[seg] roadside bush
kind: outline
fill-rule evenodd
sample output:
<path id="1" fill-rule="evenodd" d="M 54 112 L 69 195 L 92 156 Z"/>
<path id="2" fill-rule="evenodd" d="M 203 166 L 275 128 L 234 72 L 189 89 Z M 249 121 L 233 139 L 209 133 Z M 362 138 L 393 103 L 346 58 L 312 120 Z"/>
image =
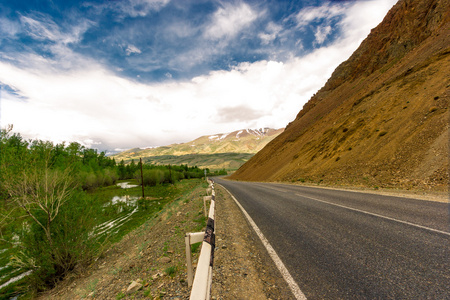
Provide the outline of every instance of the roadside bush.
<path id="1" fill-rule="evenodd" d="M 82 183 L 83 181 L 82 188 L 85 190 L 91 190 L 97 187 L 97 176 L 94 174 L 96 173 L 85 173 L 81 176 L 84 177 Z"/>
<path id="2" fill-rule="evenodd" d="M 17 228 L 11 228 L 12 232 L 17 232 L 16 241 L 13 236 L 11 242 L 17 244 L 20 250 L 16 252 L 11 261 L 11 265 L 20 268 L 33 271 L 30 277 L 30 281 L 36 292 L 52 287 L 68 273 L 76 268 L 87 265 L 93 258 L 98 247 L 94 238 L 89 235 L 95 223 L 96 217 L 100 212 L 93 211 L 101 206 L 92 205 L 90 198 L 84 192 L 77 190 L 74 180 L 68 173 L 45 168 L 32 170 L 18 174 L 16 178 L 11 178 L 5 182 L 5 187 L 16 210 L 26 218 L 23 226 L 13 222 Z"/>
<path id="3" fill-rule="evenodd" d="M 98 205 L 92 205 L 90 198 L 84 192 L 75 192 L 61 209 L 55 220 L 50 225 L 50 229 L 52 233 L 52 241 L 46 239 L 44 230 L 36 223 L 34 223 L 26 229 L 22 230 L 20 240 L 24 250 L 14 257 L 14 263 L 22 268 L 34 270 L 30 276 L 30 280 L 36 291 L 44 290 L 52 287 L 66 275 L 76 268 L 80 270 L 89 265 L 96 255 L 99 248 L 96 240 L 90 233 L 95 225 L 95 217 L 99 212 L 94 211 Z M 45 223 L 45 214 L 41 214 L 37 216 L 40 222 Z"/>
<path id="4" fill-rule="evenodd" d="M 185 179 L 185 173 L 183 172 L 172 172 L 173 176 L 172 174 L 173 179 L 172 177 L 172 182 L 179 181 L 183 179 Z"/>
<path id="5" fill-rule="evenodd" d="M 166 179 L 165 173 L 163 170 L 155 169 L 147 169 L 143 171 L 143 176 L 144 186 L 155 186 L 164 183 Z M 139 184 L 142 184 L 140 171 L 136 171 L 135 176 L 135 177 Z"/>
<path id="6" fill-rule="evenodd" d="M 116 183 L 119 178 L 118 171 L 114 169 L 106 169 L 105 172 L 105 177 L 109 178 L 107 180 L 108 184 L 109 183 L 108 185 L 111 185 Z"/>
<path id="7" fill-rule="evenodd" d="M 92 190 L 104 186 L 108 186 L 112 185 L 116 183 L 119 177 L 117 171 L 112 169 L 106 169 L 103 171 L 99 170 L 95 172 L 94 171 L 86 172 L 80 172 L 78 176 L 78 180 L 81 184 L 83 190 Z"/>

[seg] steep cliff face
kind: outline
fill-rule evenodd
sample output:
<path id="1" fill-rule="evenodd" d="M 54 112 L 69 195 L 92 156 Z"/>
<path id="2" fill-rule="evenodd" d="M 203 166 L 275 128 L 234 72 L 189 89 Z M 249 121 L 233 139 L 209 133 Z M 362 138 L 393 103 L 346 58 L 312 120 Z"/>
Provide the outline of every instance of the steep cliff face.
<path id="1" fill-rule="evenodd" d="M 236 172 L 232 178 L 243 180 L 294 181 L 308 181 L 385 187 L 448 189 L 448 113 L 450 82 L 450 0 L 400 0 L 390 11 L 379 26 L 374 29 L 349 59 L 338 67 L 323 88 L 317 92 L 303 108 L 282 134 L 275 139 Z"/>

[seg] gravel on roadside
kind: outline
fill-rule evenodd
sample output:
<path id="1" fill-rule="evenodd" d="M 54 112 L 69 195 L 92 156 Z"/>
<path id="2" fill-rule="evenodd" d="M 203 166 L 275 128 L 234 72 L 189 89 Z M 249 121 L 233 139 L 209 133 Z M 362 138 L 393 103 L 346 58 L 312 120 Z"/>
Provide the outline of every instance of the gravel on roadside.
<path id="1" fill-rule="evenodd" d="M 212 294 L 212 299 L 295 299 L 281 275 L 263 245 L 230 195 L 223 187 L 216 185 L 216 248 L 213 272 Z"/>

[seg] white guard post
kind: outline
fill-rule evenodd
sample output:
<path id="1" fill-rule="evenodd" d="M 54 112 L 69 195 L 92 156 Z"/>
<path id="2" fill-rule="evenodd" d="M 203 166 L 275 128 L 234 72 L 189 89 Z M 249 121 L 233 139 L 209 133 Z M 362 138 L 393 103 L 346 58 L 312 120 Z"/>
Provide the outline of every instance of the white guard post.
<path id="1" fill-rule="evenodd" d="M 191 286 L 191 281 L 192 283 L 192 288 L 190 298 L 192 300 L 209 300 L 210 296 L 212 280 L 212 272 L 214 256 L 215 240 L 215 227 L 214 223 L 215 215 L 215 193 L 213 183 L 212 181 L 208 180 L 212 190 L 211 202 L 206 230 L 204 233 L 190 233 L 186 234 L 186 253 L 188 265 L 188 285 Z M 192 282 L 192 262 L 190 245 L 194 243 L 203 241 L 195 275 L 193 282 Z M 206 197 L 204 197 L 204 203 L 206 203 Z M 200 239 L 202 235 L 204 239 Z"/>

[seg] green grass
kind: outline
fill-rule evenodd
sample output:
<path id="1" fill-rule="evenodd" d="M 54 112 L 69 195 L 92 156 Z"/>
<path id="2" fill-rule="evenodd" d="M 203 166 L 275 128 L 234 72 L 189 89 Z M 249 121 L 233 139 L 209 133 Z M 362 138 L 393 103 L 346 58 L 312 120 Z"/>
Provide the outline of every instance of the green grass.
<path id="1" fill-rule="evenodd" d="M 113 267 L 113 269 L 109 272 L 110 274 L 115 275 L 122 271 L 122 267 Z"/>
<path id="2" fill-rule="evenodd" d="M 88 285 L 88 290 L 91 292 L 95 292 L 97 284 L 98 284 L 99 279 L 95 279 L 95 280 L 90 281 Z"/>
<path id="3" fill-rule="evenodd" d="M 206 225 L 207 221 L 207 217 L 205 216 L 204 215 L 202 211 L 198 213 L 201 215 L 196 219 L 194 219 L 194 222 L 198 223 L 194 230 L 195 232 L 202 231 L 202 230 Z"/>
<path id="4" fill-rule="evenodd" d="M 166 165 L 170 164 L 173 165 L 177 165 L 186 164 L 190 166 L 196 166 L 204 168 L 210 168 L 211 170 L 224 168 L 228 171 L 233 171 L 238 169 L 242 165 L 250 159 L 255 154 L 249 153 L 219 153 L 215 154 L 190 154 L 177 156 L 173 155 L 151 156 L 143 158 L 144 162 L 147 164 Z"/>
<path id="5" fill-rule="evenodd" d="M 202 243 L 203 242 L 201 242 L 197 243 L 191 244 L 191 253 L 196 253 L 200 247 Z"/>
<path id="6" fill-rule="evenodd" d="M 175 276 L 177 269 L 177 267 L 176 266 L 173 266 L 166 268 L 164 271 L 168 276 L 173 277 Z"/>
<path id="7" fill-rule="evenodd" d="M 160 185 L 152 187 L 145 187 L 144 193 L 146 198 L 150 196 L 151 200 L 139 200 L 138 204 L 140 208 L 138 212 L 134 213 L 130 219 L 118 229 L 118 232 L 108 238 L 110 242 L 117 242 L 126 234 L 132 230 L 144 224 L 146 220 L 153 218 L 161 212 L 168 203 L 180 197 L 188 191 L 199 184 L 203 180 L 197 179 L 191 180 L 184 180 L 174 185 Z M 121 196 L 128 195 L 131 197 L 140 197 L 142 193 L 141 187 L 137 187 L 128 189 L 122 189 L 119 187 L 109 187 L 105 188 L 102 188 L 93 193 L 93 196 L 99 197 L 101 205 L 108 203 L 115 195 Z M 99 216 L 99 223 L 107 222 L 109 220 L 114 217 L 119 217 L 130 213 L 135 208 L 122 205 L 124 210 L 119 214 L 114 213 L 120 205 L 120 204 L 111 207 L 106 207 L 104 216 Z"/>

